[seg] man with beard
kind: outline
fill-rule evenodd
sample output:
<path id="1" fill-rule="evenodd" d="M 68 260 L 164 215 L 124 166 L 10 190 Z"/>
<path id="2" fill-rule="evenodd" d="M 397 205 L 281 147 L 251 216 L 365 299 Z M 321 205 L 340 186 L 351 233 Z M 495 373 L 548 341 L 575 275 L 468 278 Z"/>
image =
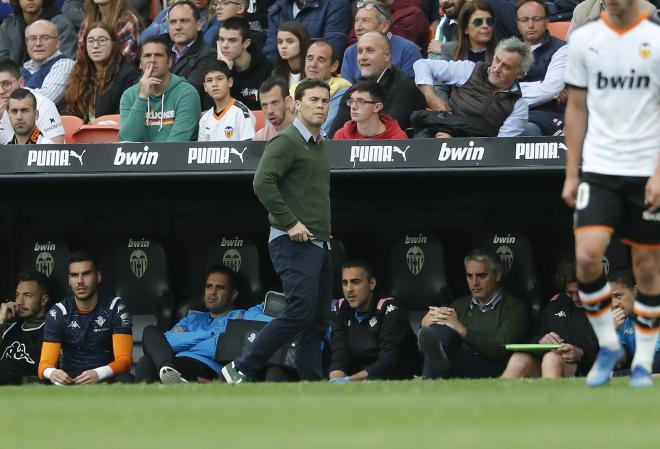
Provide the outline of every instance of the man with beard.
<path id="1" fill-rule="evenodd" d="M 293 105 L 293 97 L 287 94 L 287 82 L 273 78 L 269 78 L 261 84 L 259 91 L 261 107 L 266 117 L 266 126 L 255 133 L 254 141 L 267 141 L 289 126 L 293 122 L 294 118 L 292 113 Z"/>
<path id="2" fill-rule="evenodd" d="M 205 286 L 204 301 L 206 312 L 192 310 L 169 331 L 164 333 L 155 326 L 148 326 L 144 329 L 143 342 L 144 355 L 140 360 L 136 368 L 136 381 L 154 382 L 158 377 L 163 384 L 195 382 L 198 378 L 213 379 L 218 377 L 221 367 L 214 359 L 218 336 L 224 333 L 229 320 L 242 318 L 243 311 L 233 309 L 238 293 L 236 275 L 234 271 L 224 265 L 215 265 L 208 270 Z"/>
<path id="3" fill-rule="evenodd" d="M 132 319 L 128 310 L 121 298 L 100 294 L 97 289 L 103 278 L 93 255 L 85 251 L 73 252 L 69 259 L 69 284 L 74 295 L 66 297 L 51 308 L 46 317 L 44 329 L 44 337 L 38 371 L 39 377 L 56 385 L 93 384 L 103 381 L 114 381 L 127 382 L 133 377 L 128 374 L 132 365 Z"/>

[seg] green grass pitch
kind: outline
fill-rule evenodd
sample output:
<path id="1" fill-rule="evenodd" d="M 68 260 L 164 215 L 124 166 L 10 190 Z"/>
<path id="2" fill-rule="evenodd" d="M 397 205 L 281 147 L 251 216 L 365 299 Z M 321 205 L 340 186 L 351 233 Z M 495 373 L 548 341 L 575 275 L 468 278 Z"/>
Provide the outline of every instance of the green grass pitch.
<path id="1" fill-rule="evenodd" d="M 660 447 L 660 385 L 646 390 L 631 390 L 626 379 L 615 379 L 610 386 L 596 390 L 585 388 L 583 379 L 553 381 L 522 381 L 478 380 L 383 382 L 339 385 L 326 383 L 170 385 L 108 385 L 84 387 L 48 387 L 39 385 L 0 388 L 0 449 L 79 449 L 150 449 L 243 448 L 284 449 L 483 448 L 540 449 L 585 448 L 649 449 Z"/>

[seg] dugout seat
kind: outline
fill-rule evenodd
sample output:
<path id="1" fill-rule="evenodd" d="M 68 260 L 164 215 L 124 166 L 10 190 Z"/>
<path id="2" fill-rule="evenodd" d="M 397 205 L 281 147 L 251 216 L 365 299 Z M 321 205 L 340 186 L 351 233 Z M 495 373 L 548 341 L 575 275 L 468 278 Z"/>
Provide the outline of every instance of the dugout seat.
<path id="1" fill-rule="evenodd" d="M 133 319 L 133 338 L 134 342 L 133 357 L 134 365 L 142 355 L 142 336 L 144 328 L 149 325 L 155 325 L 166 331 L 171 325 L 171 319 L 173 303 L 170 286 L 168 280 L 168 267 L 166 254 L 162 244 L 158 240 L 141 236 L 125 238 L 117 243 L 115 251 L 116 294 L 124 300 L 130 311 Z"/>
<path id="2" fill-rule="evenodd" d="M 530 306 L 531 317 L 535 320 L 539 317 L 542 300 L 542 295 L 535 268 L 533 249 L 529 239 L 524 233 L 511 230 L 500 230 L 488 233 L 481 243 L 483 247 L 492 251 L 497 254 L 502 262 L 504 269 L 502 284 L 504 289 Z"/>
<path id="3" fill-rule="evenodd" d="M 64 137 L 65 143 L 74 143 L 73 135 L 80 127 L 84 125 L 84 121 L 80 118 L 76 116 L 68 115 L 61 115 L 61 121 L 65 131 Z"/>
<path id="4" fill-rule="evenodd" d="M 54 303 L 59 301 L 70 292 L 68 284 L 68 260 L 70 253 L 69 246 L 65 242 L 60 240 L 40 239 L 32 239 L 22 246 L 19 252 L 19 265 L 20 271 L 29 270 L 36 270 L 48 277 L 50 285 L 50 292 L 51 302 Z"/>
<path id="5" fill-rule="evenodd" d="M 347 261 L 345 244 L 339 237 L 332 237 L 330 242 L 331 248 L 332 270 L 332 298 L 338 298 L 343 297 L 343 290 L 341 284 L 341 267 Z"/>
<path id="6" fill-rule="evenodd" d="M 400 300 L 408 312 L 412 328 L 416 332 L 423 317 L 431 306 L 447 305 L 450 301 L 450 293 L 445 270 L 445 252 L 442 244 L 436 235 L 426 232 L 412 232 L 397 236 L 391 245 L 390 254 L 390 269 L 391 295 Z"/>

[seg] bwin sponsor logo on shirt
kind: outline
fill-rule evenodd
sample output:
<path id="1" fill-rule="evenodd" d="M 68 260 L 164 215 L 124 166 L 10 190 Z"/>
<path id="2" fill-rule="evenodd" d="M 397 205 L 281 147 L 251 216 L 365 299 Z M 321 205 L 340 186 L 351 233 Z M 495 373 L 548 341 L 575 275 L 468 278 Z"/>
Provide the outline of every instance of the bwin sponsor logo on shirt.
<path id="1" fill-rule="evenodd" d="M 114 158 L 113 165 L 118 166 L 124 165 L 128 166 L 147 165 L 156 165 L 158 160 L 159 155 L 158 151 L 149 151 L 149 146 L 144 146 L 142 153 L 140 151 L 135 152 L 123 151 L 123 147 L 118 147 Z"/>
<path id="2" fill-rule="evenodd" d="M 353 145 L 351 148 L 350 162 L 352 162 L 354 168 L 357 162 L 394 162 L 393 154 L 398 154 L 403 160 L 403 162 L 407 162 L 406 154 L 410 147 L 408 145 L 403 151 L 399 146 L 385 145 Z"/>
<path id="3" fill-rule="evenodd" d="M 558 159 L 560 158 L 559 151 L 560 149 L 566 151 L 567 148 L 565 144 L 553 142 L 542 142 L 538 143 L 517 143 L 516 146 L 515 159 L 517 160 L 521 159 L 530 160 L 545 160 Z"/>
<path id="4" fill-rule="evenodd" d="M 648 89 L 650 85 L 650 77 L 647 75 L 637 75 L 634 69 L 631 69 L 629 76 L 623 76 L 619 75 L 613 76 L 604 75 L 601 71 L 597 72 L 597 83 L 596 87 L 599 89 Z"/>
<path id="5" fill-rule="evenodd" d="M 248 150 L 245 146 L 242 151 L 240 151 L 233 147 L 190 147 L 188 151 L 188 165 L 195 164 L 230 164 L 237 160 L 231 156 L 235 156 L 240 160 L 240 164 L 244 163 L 244 153 Z"/>
<path id="6" fill-rule="evenodd" d="M 439 152 L 438 161 L 479 161 L 483 159 L 485 149 L 482 147 L 475 147 L 473 141 L 469 141 L 467 147 L 452 147 L 447 144 L 447 142 L 443 142 Z"/>

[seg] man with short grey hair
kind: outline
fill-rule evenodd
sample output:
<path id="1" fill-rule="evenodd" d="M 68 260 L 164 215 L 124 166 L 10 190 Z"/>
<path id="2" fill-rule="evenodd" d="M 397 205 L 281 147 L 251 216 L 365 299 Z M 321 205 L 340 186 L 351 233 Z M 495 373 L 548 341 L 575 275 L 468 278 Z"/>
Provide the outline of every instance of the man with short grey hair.
<path id="1" fill-rule="evenodd" d="M 426 98 L 427 104 L 430 109 L 471 119 L 481 120 L 486 135 L 503 137 L 518 136 L 523 132 L 528 120 L 528 106 L 522 95 L 518 80 L 525 76 L 533 62 L 533 56 L 528 45 L 516 38 L 509 38 L 498 43 L 493 61 L 489 66 L 484 62 L 476 63 L 469 61 L 418 60 L 414 65 L 416 83 Z M 451 93 L 448 101 L 442 100 L 433 90 L 433 86 L 436 81 L 455 86 Z M 457 137 L 446 132 L 437 132 L 435 138 Z"/>
<path id="2" fill-rule="evenodd" d="M 75 64 L 74 60 L 64 56 L 59 49 L 60 45 L 57 25 L 48 20 L 37 20 L 25 28 L 25 36 L 27 48 L 30 59 L 24 63 L 20 70 L 22 76 L 25 82 L 23 86 L 41 94 L 56 104 L 61 101 L 71 72 Z"/>
<path id="3" fill-rule="evenodd" d="M 450 307 L 429 307 L 429 311 L 422 320 L 418 338 L 419 347 L 425 356 L 423 376 L 427 378 L 449 377 L 468 378 L 498 377 L 505 367 L 510 354 L 503 348 L 507 344 L 520 342 L 527 338 L 528 318 L 526 307 L 521 301 L 505 292 L 499 287 L 502 276 L 502 264 L 497 255 L 482 249 L 474 249 L 464 259 L 466 278 L 471 295 L 453 301 Z"/>

